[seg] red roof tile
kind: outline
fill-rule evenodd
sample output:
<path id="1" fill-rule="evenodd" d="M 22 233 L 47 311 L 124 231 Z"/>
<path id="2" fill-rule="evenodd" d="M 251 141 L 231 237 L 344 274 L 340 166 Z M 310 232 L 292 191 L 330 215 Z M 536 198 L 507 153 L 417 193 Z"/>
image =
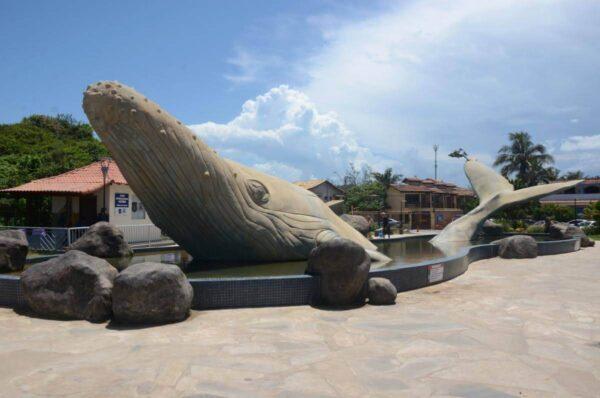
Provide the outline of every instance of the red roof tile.
<path id="1" fill-rule="evenodd" d="M 86 166 L 55 176 L 34 180 L 19 186 L 0 191 L 6 193 L 58 193 L 89 194 L 103 187 L 103 177 L 99 161 Z M 111 160 L 106 181 L 107 185 L 112 184 L 126 185 L 127 182 L 115 162 Z"/>

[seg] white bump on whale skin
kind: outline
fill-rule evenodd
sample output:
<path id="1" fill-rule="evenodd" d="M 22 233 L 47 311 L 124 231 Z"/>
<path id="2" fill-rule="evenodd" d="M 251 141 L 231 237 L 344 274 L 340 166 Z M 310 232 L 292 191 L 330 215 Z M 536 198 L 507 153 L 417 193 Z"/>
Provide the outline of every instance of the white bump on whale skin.
<path id="1" fill-rule="evenodd" d="M 205 171 L 204 174 L 204 176 L 209 177 L 210 175 L 209 171 Z"/>
<path id="2" fill-rule="evenodd" d="M 167 133 L 165 129 L 160 129 L 159 131 L 161 134 L 166 135 Z"/>
<path id="3" fill-rule="evenodd" d="M 132 114 L 134 114 L 138 111 L 135 109 L 131 109 L 130 112 Z"/>

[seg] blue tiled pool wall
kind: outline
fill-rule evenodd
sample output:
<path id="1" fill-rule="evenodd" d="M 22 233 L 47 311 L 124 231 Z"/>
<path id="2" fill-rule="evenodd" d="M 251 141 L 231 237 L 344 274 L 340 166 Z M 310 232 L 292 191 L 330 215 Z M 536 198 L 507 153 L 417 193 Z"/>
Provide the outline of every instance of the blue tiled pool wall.
<path id="1" fill-rule="evenodd" d="M 225 308 L 304 305 L 318 302 L 319 282 L 318 277 L 307 275 L 290 276 L 210 279 L 189 279 L 194 291 L 193 308 L 198 310 Z M 370 271 L 370 276 L 388 278 L 396 287 L 399 292 L 416 289 L 450 280 L 464 273 L 472 262 L 497 256 L 498 245 L 484 244 L 466 248 L 459 254 L 441 259 L 414 264 L 374 270 Z M 0 306 L 15 308 L 26 306 L 21 290 L 19 277 L 12 275 L 0 275 Z M 566 253 L 579 250 L 580 243 L 579 238 L 559 241 L 546 241 L 538 242 L 538 255 L 544 255 Z M 433 269 L 440 271 L 440 267 L 442 271 L 434 275 Z"/>

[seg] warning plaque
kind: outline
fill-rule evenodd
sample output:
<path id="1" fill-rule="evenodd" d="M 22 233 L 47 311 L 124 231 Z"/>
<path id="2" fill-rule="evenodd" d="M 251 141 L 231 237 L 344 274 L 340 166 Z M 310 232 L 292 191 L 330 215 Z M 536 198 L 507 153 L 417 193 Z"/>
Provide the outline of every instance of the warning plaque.
<path id="1" fill-rule="evenodd" d="M 438 282 L 443 280 L 444 269 L 444 265 L 442 264 L 436 264 L 428 266 L 429 270 L 429 283 L 431 283 Z"/>

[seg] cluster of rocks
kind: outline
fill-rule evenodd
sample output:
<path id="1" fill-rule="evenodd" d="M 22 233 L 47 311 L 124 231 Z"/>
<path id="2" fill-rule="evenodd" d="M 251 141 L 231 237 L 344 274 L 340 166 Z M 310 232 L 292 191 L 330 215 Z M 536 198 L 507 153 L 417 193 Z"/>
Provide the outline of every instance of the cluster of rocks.
<path id="1" fill-rule="evenodd" d="M 538 254 L 538 246 L 536 241 L 533 237 L 526 235 L 516 235 L 494 241 L 491 243 L 499 245 L 498 254 L 501 258 L 513 259 L 526 258 L 535 258 Z M 549 225 L 548 231 L 550 238 L 558 240 L 580 238 L 581 247 L 589 247 L 594 246 L 595 242 L 587 236 L 581 228 L 566 223 L 554 222 Z"/>
<path id="2" fill-rule="evenodd" d="M 591 247 L 595 245 L 595 241 L 589 238 L 582 229 L 576 226 L 571 225 L 567 223 L 552 222 L 549 227 L 548 232 L 551 238 L 556 239 L 565 239 L 580 238 L 581 247 Z"/>
<path id="3" fill-rule="evenodd" d="M 369 256 L 361 246 L 350 240 L 342 238 L 336 238 L 319 245 L 311 251 L 308 262 L 307 273 L 317 276 L 319 283 L 319 288 L 314 301 L 314 305 L 334 306 L 341 307 L 359 305 L 368 300 L 369 304 L 378 305 L 394 304 L 397 294 L 395 286 L 388 280 L 384 278 L 369 278 L 371 261 Z"/>
<path id="4" fill-rule="evenodd" d="M 175 322 L 183 320 L 189 315 L 193 297 L 193 289 L 182 270 L 175 265 L 158 263 L 140 263 L 131 265 L 120 272 L 104 258 L 132 256 L 132 251 L 119 229 L 104 221 L 91 227 L 82 238 L 73 244 L 65 254 L 31 266 L 21 274 L 21 286 L 24 297 L 30 308 L 39 315 L 44 317 L 64 319 L 82 319 L 94 322 L 102 322 L 112 318 L 121 323 L 136 324 L 149 324 Z"/>

